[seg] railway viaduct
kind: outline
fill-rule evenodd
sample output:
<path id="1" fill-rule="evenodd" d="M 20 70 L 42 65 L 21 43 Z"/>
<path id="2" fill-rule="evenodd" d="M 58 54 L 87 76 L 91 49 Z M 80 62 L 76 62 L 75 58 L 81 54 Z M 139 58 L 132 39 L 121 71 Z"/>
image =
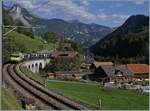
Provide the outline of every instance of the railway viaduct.
<path id="1" fill-rule="evenodd" d="M 43 69 L 46 65 L 47 64 L 49 63 L 50 59 L 36 59 L 38 60 L 34 60 L 26 61 L 22 64 L 29 69 L 34 73 L 39 72 L 39 69 Z"/>

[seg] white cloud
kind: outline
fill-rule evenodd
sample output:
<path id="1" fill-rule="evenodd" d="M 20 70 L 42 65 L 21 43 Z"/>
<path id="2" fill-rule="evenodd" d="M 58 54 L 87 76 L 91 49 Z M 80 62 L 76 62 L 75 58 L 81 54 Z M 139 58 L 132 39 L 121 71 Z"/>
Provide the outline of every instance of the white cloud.
<path id="1" fill-rule="evenodd" d="M 97 16 L 97 20 L 105 21 L 109 21 L 110 23 L 110 21 L 117 24 L 121 23 L 126 20 L 129 16 L 130 15 L 119 14 L 115 14 L 109 15 L 103 12 L 100 12 Z"/>
<path id="2" fill-rule="evenodd" d="M 79 4 L 78 4 L 74 2 L 71 0 L 43 0 L 41 3 L 41 0 L 13 0 L 17 3 L 23 6 L 28 9 L 29 9 L 34 13 L 39 15 L 43 17 L 50 17 L 55 14 L 57 13 L 59 15 L 67 17 L 65 18 L 74 19 L 78 19 L 86 22 L 87 23 L 93 22 L 106 21 L 112 21 L 119 23 L 117 22 L 122 22 L 122 21 L 127 19 L 130 16 L 126 15 L 116 14 L 110 15 L 106 14 L 104 9 L 99 9 L 99 13 L 97 14 L 91 13 L 86 6 L 89 5 L 90 0 L 80 0 L 83 2 Z"/>
<path id="3" fill-rule="evenodd" d="M 23 1 L 19 0 L 16 0 L 14 1 L 20 4 L 26 8 L 30 8 L 29 7 L 33 10 L 37 12 L 36 13 L 40 12 L 44 12 L 42 14 L 50 12 L 57 13 L 58 13 L 58 10 L 60 14 L 64 14 L 65 16 L 79 18 L 86 19 L 90 21 L 93 21 L 95 19 L 95 15 L 89 12 L 83 5 L 79 5 L 70 0 L 45 0 L 46 2 L 46 4 L 43 4 L 41 7 L 37 8 L 39 5 L 40 4 L 37 4 L 36 0 L 27 0 Z M 83 1 L 84 5 L 88 5 L 89 2 L 87 1 Z"/>
<path id="4" fill-rule="evenodd" d="M 145 0 L 133 0 L 134 3 L 138 5 L 142 5 L 143 4 Z"/>
<path id="5" fill-rule="evenodd" d="M 92 13 L 88 12 L 84 6 L 77 5 L 77 4 L 69 0 L 65 0 L 61 1 L 58 2 L 57 0 L 55 1 L 50 2 L 51 5 L 56 7 L 56 9 L 60 9 L 61 12 L 66 16 L 70 16 L 78 18 L 78 17 L 81 18 L 85 19 L 92 20 L 94 19 L 94 15 Z"/>
<path id="6" fill-rule="evenodd" d="M 89 0 L 81 0 L 81 4 L 87 6 L 90 4 Z"/>
<path id="7" fill-rule="evenodd" d="M 103 9 L 99 9 L 99 14 L 97 14 L 97 18 L 100 20 L 104 20 L 103 21 L 107 20 L 108 16 L 108 14 L 107 16 Z"/>

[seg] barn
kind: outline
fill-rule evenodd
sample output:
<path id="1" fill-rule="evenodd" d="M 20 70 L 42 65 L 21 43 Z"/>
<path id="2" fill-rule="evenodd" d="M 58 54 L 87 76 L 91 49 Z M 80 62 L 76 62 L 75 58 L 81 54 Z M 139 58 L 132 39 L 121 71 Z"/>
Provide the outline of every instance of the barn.
<path id="1" fill-rule="evenodd" d="M 133 75 L 128 69 L 127 65 L 106 65 L 108 66 L 103 65 L 101 66 L 99 66 L 97 71 L 92 75 L 92 79 L 96 80 L 97 81 L 112 82 L 112 83 L 116 82 L 114 83 L 130 82 L 132 81 Z"/>
<path id="2" fill-rule="evenodd" d="M 128 82 L 132 81 L 133 75 L 128 69 L 126 65 L 117 65 L 115 66 L 101 66 L 101 68 L 99 72 L 99 73 L 104 80 L 108 82 L 115 82 L 119 83 L 124 82 Z"/>

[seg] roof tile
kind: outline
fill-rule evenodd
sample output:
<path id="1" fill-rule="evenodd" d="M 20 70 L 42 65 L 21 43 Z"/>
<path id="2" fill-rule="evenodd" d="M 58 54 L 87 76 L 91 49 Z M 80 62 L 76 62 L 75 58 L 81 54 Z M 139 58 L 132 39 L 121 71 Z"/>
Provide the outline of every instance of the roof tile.
<path id="1" fill-rule="evenodd" d="M 133 73 L 140 74 L 145 73 L 149 73 L 149 65 L 145 64 L 127 64 L 128 69 Z"/>

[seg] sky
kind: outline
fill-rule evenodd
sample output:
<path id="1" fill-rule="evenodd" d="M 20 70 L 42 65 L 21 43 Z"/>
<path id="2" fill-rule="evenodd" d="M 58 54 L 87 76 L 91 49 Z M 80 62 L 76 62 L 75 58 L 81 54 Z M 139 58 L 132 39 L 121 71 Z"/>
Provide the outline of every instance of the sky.
<path id="1" fill-rule="evenodd" d="M 123 24 L 128 17 L 132 15 L 142 14 L 143 15 L 149 15 L 148 9 L 148 0 L 4 0 L 4 5 L 8 6 L 12 6 L 14 4 L 18 4 L 25 8 L 31 13 L 37 16 L 48 19 L 56 18 L 60 19 L 69 20 L 79 20 L 79 21 L 87 24 L 92 23 L 94 23 L 111 27 L 117 27 Z"/>

